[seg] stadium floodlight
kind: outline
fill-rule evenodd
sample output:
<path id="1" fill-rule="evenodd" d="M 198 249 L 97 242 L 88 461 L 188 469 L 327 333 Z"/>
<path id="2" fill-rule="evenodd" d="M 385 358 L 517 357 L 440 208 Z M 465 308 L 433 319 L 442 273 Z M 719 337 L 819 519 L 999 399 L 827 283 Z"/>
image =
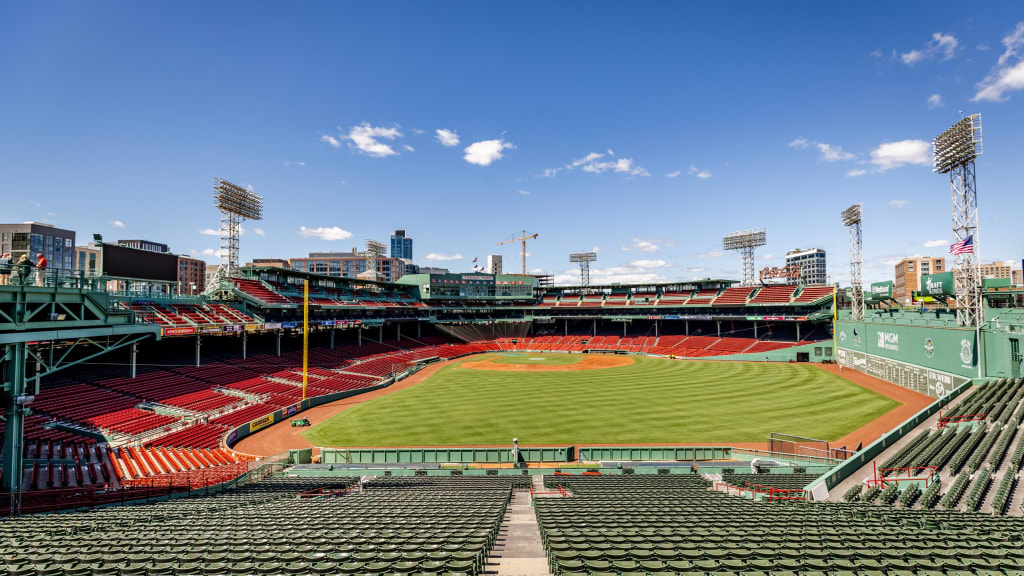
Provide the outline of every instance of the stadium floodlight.
<path id="1" fill-rule="evenodd" d="M 263 198 L 248 189 L 219 178 L 214 178 L 214 206 L 219 209 L 221 216 L 220 236 L 221 236 L 220 264 L 212 280 L 206 289 L 207 293 L 214 293 L 219 287 L 220 281 L 234 276 L 238 267 L 240 226 L 243 220 L 262 220 L 263 206 Z"/>
<path id="2" fill-rule="evenodd" d="M 378 280 L 378 261 L 385 254 L 386 246 L 383 242 L 367 239 L 365 243 L 366 278 L 374 281 Z"/>
<path id="3" fill-rule="evenodd" d="M 934 173 L 949 173 L 952 202 L 952 219 L 954 243 L 950 250 L 954 260 L 954 290 L 958 325 L 978 328 L 984 320 L 978 235 L 979 231 L 977 200 L 975 159 L 982 154 L 982 131 L 980 114 L 974 114 L 963 118 L 933 140 Z"/>
<path id="4" fill-rule="evenodd" d="M 852 319 L 856 321 L 863 320 L 865 313 L 865 302 L 862 275 L 863 262 L 862 249 L 862 204 L 858 203 L 844 210 L 841 215 L 843 224 L 849 228 L 850 234 L 850 263 L 851 285 L 851 299 Z"/>
<path id="5" fill-rule="evenodd" d="M 754 249 L 766 244 L 766 232 L 765 227 L 735 232 L 723 236 L 723 249 L 733 251 L 740 251 L 743 263 L 741 286 L 750 287 L 755 286 L 754 273 Z"/>
<path id="6" fill-rule="evenodd" d="M 589 286 L 590 282 L 590 262 L 597 261 L 597 254 L 594 252 L 578 252 L 569 254 L 569 261 L 572 263 L 578 263 L 581 271 L 581 287 L 585 288 Z"/>

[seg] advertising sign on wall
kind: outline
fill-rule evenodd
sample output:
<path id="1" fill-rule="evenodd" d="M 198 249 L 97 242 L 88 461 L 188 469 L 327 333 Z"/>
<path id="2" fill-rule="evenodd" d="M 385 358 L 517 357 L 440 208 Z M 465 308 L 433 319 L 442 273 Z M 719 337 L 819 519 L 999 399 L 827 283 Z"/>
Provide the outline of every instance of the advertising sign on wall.
<path id="1" fill-rule="evenodd" d="M 163 329 L 163 336 L 176 336 L 191 335 L 196 333 L 195 327 L 167 327 Z"/>
<path id="2" fill-rule="evenodd" d="M 921 280 L 921 287 L 918 293 L 922 296 L 939 297 L 950 296 L 954 294 L 954 281 L 952 272 L 945 272 L 937 274 L 922 275 Z"/>
<path id="3" fill-rule="evenodd" d="M 276 413 L 272 413 L 250 422 L 250 433 L 261 429 L 274 423 Z"/>
<path id="4" fill-rule="evenodd" d="M 893 281 L 886 281 L 884 282 L 871 283 L 866 296 L 870 299 L 879 301 L 884 300 L 891 300 L 893 297 Z"/>

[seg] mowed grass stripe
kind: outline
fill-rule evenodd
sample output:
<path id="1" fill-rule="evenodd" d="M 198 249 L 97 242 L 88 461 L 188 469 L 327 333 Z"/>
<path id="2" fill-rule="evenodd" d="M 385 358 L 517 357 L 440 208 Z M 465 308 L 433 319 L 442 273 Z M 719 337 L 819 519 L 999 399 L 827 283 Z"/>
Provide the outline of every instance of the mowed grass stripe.
<path id="1" fill-rule="evenodd" d="M 486 360 L 497 363 L 510 364 L 533 365 L 547 365 L 551 366 L 562 365 L 570 365 L 580 363 L 585 357 L 584 355 L 556 354 L 520 353 L 511 355 L 501 355 L 489 356 Z"/>
<path id="2" fill-rule="evenodd" d="M 833 441 L 893 409 L 898 403 L 810 365 L 683 361 L 638 357 L 633 365 L 606 369 L 563 372 L 504 372 L 460 369 L 449 365 L 421 384 L 347 409 L 304 433 L 317 446 L 390 446 L 508 444 L 514 436 L 525 444 L 728 442 L 764 441 L 771 431 Z M 477 356 L 465 361 L 479 361 L 485 357 Z"/>

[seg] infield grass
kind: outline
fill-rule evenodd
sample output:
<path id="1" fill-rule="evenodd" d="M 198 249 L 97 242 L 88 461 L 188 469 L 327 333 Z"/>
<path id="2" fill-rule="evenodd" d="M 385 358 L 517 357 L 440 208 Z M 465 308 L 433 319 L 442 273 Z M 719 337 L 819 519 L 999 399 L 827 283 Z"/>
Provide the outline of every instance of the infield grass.
<path id="1" fill-rule="evenodd" d="M 731 362 L 676 361 L 637 356 L 633 365 L 606 369 L 559 372 L 511 372 L 459 369 L 458 364 L 496 358 L 501 355 L 480 355 L 451 364 L 418 385 L 346 409 L 303 433 L 317 446 L 407 446 L 508 444 L 514 436 L 524 444 L 626 444 L 690 442 L 713 443 L 764 441 L 771 431 L 833 441 L 895 408 L 899 403 L 810 365 Z"/>
<path id="2" fill-rule="evenodd" d="M 568 365 L 577 364 L 587 357 L 581 354 L 548 354 L 526 353 L 516 353 L 514 354 L 502 354 L 488 355 L 486 360 L 497 363 L 508 364 L 531 365 L 547 365 L 551 366 L 560 365 Z"/>

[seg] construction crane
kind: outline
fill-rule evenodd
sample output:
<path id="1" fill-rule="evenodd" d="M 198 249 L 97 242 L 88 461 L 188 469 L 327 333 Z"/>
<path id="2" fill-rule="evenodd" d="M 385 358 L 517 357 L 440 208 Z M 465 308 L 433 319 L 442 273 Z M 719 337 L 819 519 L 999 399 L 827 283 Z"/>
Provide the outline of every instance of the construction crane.
<path id="1" fill-rule="evenodd" d="M 527 275 L 526 260 L 526 240 L 538 238 L 538 234 L 527 235 L 527 233 L 524 229 L 522 232 L 522 236 L 498 243 L 499 246 L 518 241 L 522 243 L 521 253 L 522 261 L 522 275 Z"/>

